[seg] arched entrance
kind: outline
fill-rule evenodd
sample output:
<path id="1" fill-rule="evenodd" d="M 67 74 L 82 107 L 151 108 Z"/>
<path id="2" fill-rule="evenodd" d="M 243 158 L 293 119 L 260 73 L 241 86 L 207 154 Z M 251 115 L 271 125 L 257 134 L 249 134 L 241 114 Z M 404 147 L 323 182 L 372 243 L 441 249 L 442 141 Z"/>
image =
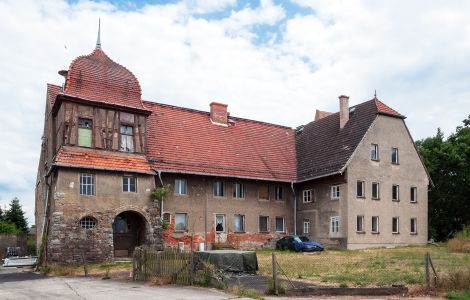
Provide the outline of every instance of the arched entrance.
<path id="1" fill-rule="evenodd" d="M 113 224 L 113 233 L 114 253 L 114 257 L 130 257 L 133 252 L 135 247 L 144 244 L 146 241 L 146 222 L 143 216 L 136 212 L 130 211 L 124 211 L 115 217 Z"/>

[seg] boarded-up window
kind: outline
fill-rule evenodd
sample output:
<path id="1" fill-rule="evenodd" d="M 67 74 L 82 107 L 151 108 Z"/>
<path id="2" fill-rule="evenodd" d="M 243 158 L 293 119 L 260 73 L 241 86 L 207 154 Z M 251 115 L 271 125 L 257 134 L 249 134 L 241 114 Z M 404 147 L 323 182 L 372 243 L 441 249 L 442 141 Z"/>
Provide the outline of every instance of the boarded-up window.
<path id="1" fill-rule="evenodd" d="M 121 125 L 120 131 L 121 135 L 121 145 L 120 150 L 123 151 L 128 152 L 132 152 L 134 151 L 133 138 L 133 126 Z"/>
<path id="2" fill-rule="evenodd" d="M 258 196 L 260 200 L 269 200 L 269 186 L 267 185 L 260 185 L 258 189 Z"/>
<path id="3" fill-rule="evenodd" d="M 78 146 L 87 147 L 91 147 L 92 145 L 92 121 L 91 119 L 79 118 L 78 121 Z"/>

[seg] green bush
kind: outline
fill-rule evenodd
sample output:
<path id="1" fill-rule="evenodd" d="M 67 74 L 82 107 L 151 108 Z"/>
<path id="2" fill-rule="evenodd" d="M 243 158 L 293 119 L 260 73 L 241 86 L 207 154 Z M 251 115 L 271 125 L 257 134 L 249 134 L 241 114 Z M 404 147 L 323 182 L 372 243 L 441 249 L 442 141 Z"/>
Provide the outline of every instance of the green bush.
<path id="1" fill-rule="evenodd" d="M 21 233 L 21 230 L 18 229 L 15 224 L 7 221 L 0 221 L 0 233 L 15 234 Z"/>
<path id="2" fill-rule="evenodd" d="M 463 230 L 459 232 L 458 231 L 455 235 L 455 237 L 460 238 L 470 238 L 470 226 L 464 226 Z"/>
<path id="3" fill-rule="evenodd" d="M 27 242 L 27 254 L 33 256 L 37 254 L 36 251 L 36 243 L 32 238 L 28 237 Z"/>

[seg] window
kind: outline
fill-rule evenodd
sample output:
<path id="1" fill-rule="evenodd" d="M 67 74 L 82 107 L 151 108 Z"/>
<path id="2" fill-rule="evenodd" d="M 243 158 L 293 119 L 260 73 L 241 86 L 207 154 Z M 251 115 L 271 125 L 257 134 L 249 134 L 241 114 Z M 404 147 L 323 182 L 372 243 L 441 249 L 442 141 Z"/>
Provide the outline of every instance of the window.
<path id="1" fill-rule="evenodd" d="M 310 220 L 308 219 L 304 219 L 303 224 L 303 233 L 306 234 L 310 233 Z"/>
<path id="2" fill-rule="evenodd" d="M 303 190 L 303 203 L 308 203 L 312 202 L 312 190 L 310 189 L 308 190 Z"/>
<path id="3" fill-rule="evenodd" d="M 281 186 L 276 186 L 275 189 L 275 200 L 280 201 L 282 201 L 284 198 L 284 194 L 283 187 Z"/>
<path id="4" fill-rule="evenodd" d="M 269 230 L 269 217 L 267 216 L 260 216 L 259 219 L 259 231 L 262 232 L 268 232 Z"/>
<path id="5" fill-rule="evenodd" d="M 244 184 L 238 183 L 234 183 L 233 186 L 233 198 L 244 198 L 245 196 L 245 189 Z"/>
<path id="6" fill-rule="evenodd" d="M 175 231 L 186 231 L 187 229 L 187 214 L 185 213 L 175 213 Z"/>
<path id="7" fill-rule="evenodd" d="M 128 152 L 132 152 L 134 151 L 133 140 L 133 126 L 121 125 L 120 129 L 121 137 L 121 145 L 120 150 L 123 151 Z"/>
<path id="8" fill-rule="evenodd" d="M 79 118 L 78 121 L 78 146 L 87 147 L 91 147 L 92 145 L 92 121 L 91 119 Z"/>
<path id="9" fill-rule="evenodd" d="M 379 184 L 380 183 L 374 182 L 372 184 L 372 199 L 380 199 L 380 193 Z"/>
<path id="10" fill-rule="evenodd" d="M 224 188 L 224 182 L 222 181 L 215 181 L 213 187 L 213 192 L 214 196 L 219 197 L 224 197 L 225 193 Z"/>
<path id="11" fill-rule="evenodd" d="M 372 219 L 372 227 L 371 229 L 372 233 L 379 233 L 379 217 L 377 216 L 373 216 Z"/>
<path id="12" fill-rule="evenodd" d="M 370 152 L 371 156 L 371 160 L 378 161 L 379 159 L 378 145 L 376 144 L 371 144 Z"/>
<path id="13" fill-rule="evenodd" d="M 85 229 L 92 229 L 96 227 L 97 221 L 95 218 L 91 217 L 85 217 L 81 219 L 80 222 L 79 221 L 81 227 Z"/>
<path id="14" fill-rule="evenodd" d="M 94 174 L 84 173 L 80 173 L 80 195 L 95 195 L 95 176 Z"/>
<path id="15" fill-rule="evenodd" d="M 262 185 L 258 187 L 258 196 L 259 200 L 269 200 L 269 186 L 267 185 Z"/>
<path id="16" fill-rule="evenodd" d="M 225 232 L 225 215 L 221 214 L 217 214 L 216 217 L 216 232 Z"/>
<path id="17" fill-rule="evenodd" d="M 358 217 L 357 215 L 356 227 L 356 231 L 359 232 L 364 232 L 364 216 L 360 215 Z"/>
<path id="18" fill-rule="evenodd" d="M 177 195 L 187 195 L 187 183 L 186 179 L 175 179 L 175 186 L 174 193 Z"/>
<path id="19" fill-rule="evenodd" d="M 130 176 L 123 176 L 123 192 L 136 192 L 136 177 Z"/>
<path id="20" fill-rule="evenodd" d="M 417 187 L 411 187 L 410 192 L 410 202 L 415 203 L 417 202 Z"/>
<path id="21" fill-rule="evenodd" d="M 283 232 L 285 231 L 284 224 L 284 218 L 282 217 L 277 217 L 275 218 L 276 224 L 276 232 Z"/>
<path id="22" fill-rule="evenodd" d="M 335 200 L 340 198 L 340 187 L 339 185 L 335 185 L 330 187 L 330 196 L 332 200 Z"/>
<path id="23" fill-rule="evenodd" d="M 413 234 L 417 234 L 417 219 L 415 218 L 411 218 L 410 221 L 410 233 Z"/>
<path id="24" fill-rule="evenodd" d="M 240 214 L 235 214 L 234 217 L 234 231 L 237 232 L 245 232 L 245 216 Z"/>
<path id="25" fill-rule="evenodd" d="M 391 156 L 391 160 L 392 164 L 399 164 L 399 157 L 398 148 L 392 148 Z"/>
<path id="26" fill-rule="evenodd" d="M 170 213 L 163 213 L 163 222 L 167 223 L 165 224 L 170 224 L 171 222 L 171 217 Z"/>
<path id="27" fill-rule="evenodd" d="M 399 218 L 397 217 L 393 217 L 392 220 L 392 233 L 397 234 L 399 233 Z"/>
<path id="28" fill-rule="evenodd" d="M 330 233 L 338 233 L 339 231 L 339 216 L 334 216 L 330 218 Z"/>
<path id="29" fill-rule="evenodd" d="M 397 185 L 393 185 L 392 188 L 392 200 L 395 201 L 399 201 L 399 186 Z"/>
<path id="30" fill-rule="evenodd" d="M 357 181 L 357 197 L 361 198 L 365 197 L 365 182 L 363 181 Z"/>

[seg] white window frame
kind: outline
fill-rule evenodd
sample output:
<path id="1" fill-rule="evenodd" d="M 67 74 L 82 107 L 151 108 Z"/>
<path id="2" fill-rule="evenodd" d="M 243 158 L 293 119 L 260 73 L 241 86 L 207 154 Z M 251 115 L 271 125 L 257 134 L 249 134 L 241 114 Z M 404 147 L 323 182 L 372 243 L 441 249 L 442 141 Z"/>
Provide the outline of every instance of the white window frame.
<path id="1" fill-rule="evenodd" d="M 258 219 L 259 221 L 258 231 L 261 233 L 264 233 L 269 232 L 270 228 L 269 223 L 269 216 L 266 216 L 260 215 Z M 266 218 L 266 222 L 267 224 L 266 223 L 267 230 L 265 231 L 261 230 L 261 218 Z"/>
<path id="2" fill-rule="evenodd" d="M 225 214 L 215 214 L 214 218 L 215 230 L 216 233 L 223 233 L 227 232 L 226 223 L 226 218 Z M 224 230 L 217 230 L 218 221 L 218 217 L 221 217 L 223 222 L 222 223 L 222 229 Z"/>
<path id="3" fill-rule="evenodd" d="M 370 159 L 373 161 L 379 161 L 379 148 L 378 144 L 373 144 L 372 142 L 370 150 Z"/>
<path id="4" fill-rule="evenodd" d="M 340 221 L 339 216 L 334 216 L 330 217 L 330 234 L 337 234 L 339 233 L 339 229 L 340 225 L 339 223 Z"/>
<path id="5" fill-rule="evenodd" d="M 417 203 L 418 194 L 418 190 L 417 187 L 411 187 L 410 190 L 410 202 L 413 203 Z"/>
<path id="6" fill-rule="evenodd" d="M 182 196 L 183 195 L 187 195 L 187 181 L 186 179 L 178 178 L 176 180 L 175 178 L 174 194 Z"/>
<path id="7" fill-rule="evenodd" d="M 235 214 L 234 217 L 234 232 L 238 233 L 242 233 L 245 232 L 245 215 L 241 214 Z M 240 223 L 242 228 L 239 230 L 240 228 L 237 229 L 236 227 L 237 217 L 242 219 Z"/>
<path id="8" fill-rule="evenodd" d="M 137 178 L 134 176 L 123 176 L 123 183 L 122 188 L 123 192 L 136 193 L 137 191 Z M 134 181 L 134 190 L 131 189 L 131 182 L 132 178 Z M 126 188 L 127 185 L 127 190 Z M 126 182 L 127 180 L 127 184 Z"/>
<path id="9" fill-rule="evenodd" d="M 311 189 L 305 189 L 307 190 L 303 190 L 303 203 L 312 203 L 313 201 L 313 190 Z"/>
<path id="10" fill-rule="evenodd" d="M 399 217 L 393 217 L 392 220 L 392 233 L 394 234 L 398 234 L 400 233 L 399 222 Z M 396 221 L 396 230 L 394 230 L 395 224 Z"/>
<path id="11" fill-rule="evenodd" d="M 400 201 L 400 190 L 399 185 L 392 185 L 392 201 L 396 201 L 396 202 Z M 394 199 L 394 191 L 396 187 L 396 196 Z"/>
<path id="12" fill-rule="evenodd" d="M 81 147 L 93 147 L 93 119 L 89 118 L 85 118 L 79 117 L 78 120 L 78 130 L 77 145 Z M 85 133 L 85 131 L 88 136 L 89 134 L 89 142 L 88 144 L 88 139 L 86 144 L 81 143 L 81 138 L 80 140 L 81 135 Z M 85 123 L 84 125 L 82 124 Z"/>
<path id="13" fill-rule="evenodd" d="M 378 182 L 372 182 L 371 189 L 372 189 L 371 192 L 371 199 L 378 200 L 380 199 L 380 183 Z M 374 196 L 374 186 L 376 186 L 376 196 Z"/>
<path id="14" fill-rule="evenodd" d="M 285 218 L 280 216 L 276 216 L 275 219 L 275 228 L 276 232 L 280 233 L 284 233 L 285 231 Z M 280 219 L 282 219 L 282 230 L 278 230 L 278 225 L 277 227 L 278 223 L 276 222 Z"/>
<path id="15" fill-rule="evenodd" d="M 186 213 L 180 212 L 176 212 L 174 218 L 175 228 L 175 232 L 183 232 L 188 231 L 188 214 Z M 184 215 L 184 228 L 177 228 L 178 224 L 177 215 Z"/>
<path id="16" fill-rule="evenodd" d="M 417 218 L 411 218 L 410 221 L 410 234 L 415 235 L 418 233 L 417 230 Z M 414 232 L 413 230 L 414 227 Z"/>
<path id="17" fill-rule="evenodd" d="M 304 219 L 303 222 L 303 233 L 305 234 L 309 234 L 310 232 L 310 219 Z"/>
<path id="18" fill-rule="evenodd" d="M 81 218 L 79 222 L 79 224 L 81 228 L 90 230 L 95 228 L 97 224 L 97 222 L 96 218 L 90 216 L 86 216 L 82 218 Z"/>
<path id="19" fill-rule="evenodd" d="M 95 174 L 89 173 L 80 173 L 79 176 L 79 191 L 80 195 L 85 196 L 95 196 L 96 194 L 96 179 Z"/>
<path id="20" fill-rule="evenodd" d="M 332 185 L 330 188 L 330 199 L 333 200 L 339 200 L 340 198 L 340 185 Z"/>
<path id="21" fill-rule="evenodd" d="M 225 185 L 224 181 L 220 180 L 215 180 L 213 186 L 213 195 L 214 197 L 218 197 L 220 198 L 225 197 Z"/>
<path id="22" fill-rule="evenodd" d="M 243 183 L 235 182 L 237 183 L 233 183 L 232 188 L 232 197 L 235 198 L 240 199 L 244 199 L 245 197 L 245 187 Z"/>
<path id="23" fill-rule="evenodd" d="M 391 163 L 394 164 L 398 165 L 399 163 L 399 149 L 396 147 L 392 147 L 391 154 Z M 394 154 L 396 151 L 395 160 L 394 159 Z"/>
<path id="24" fill-rule="evenodd" d="M 120 151 L 127 152 L 134 152 L 134 143 L 133 139 L 134 133 L 134 127 L 130 125 L 125 124 L 121 124 L 120 127 L 120 136 L 121 140 Z M 131 133 L 127 132 L 130 128 Z"/>
<path id="25" fill-rule="evenodd" d="M 361 180 L 357 180 L 356 187 L 356 197 L 359 198 L 365 198 L 366 193 L 365 192 L 365 181 Z M 359 195 L 358 184 L 360 183 L 362 187 L 362 193 L 363 194 Z"/>
<path id="26" fill-rule="evenodd" d="M 275 200 L 278 201 L 284 201 L 284 190 L 282 186 L 275 186 Z"/>
<path id="27" fill-rule="evenodd" d="M 356 232 L 362 233 L 365 232 L 364 227 L 364 215 L 358 215 L 356 219 Z M 360 224 L 361 226 L 358 225 Z"/>
<path id="28" fill-rule="evenodd" d="M 376 234 L 380 233 L 380 220 L 379 216 L 372 216 L 371 227 L 371 232 Z M 376 219 L 376 227 L 377 227 L 374 231 L 374 219 Z"/>

